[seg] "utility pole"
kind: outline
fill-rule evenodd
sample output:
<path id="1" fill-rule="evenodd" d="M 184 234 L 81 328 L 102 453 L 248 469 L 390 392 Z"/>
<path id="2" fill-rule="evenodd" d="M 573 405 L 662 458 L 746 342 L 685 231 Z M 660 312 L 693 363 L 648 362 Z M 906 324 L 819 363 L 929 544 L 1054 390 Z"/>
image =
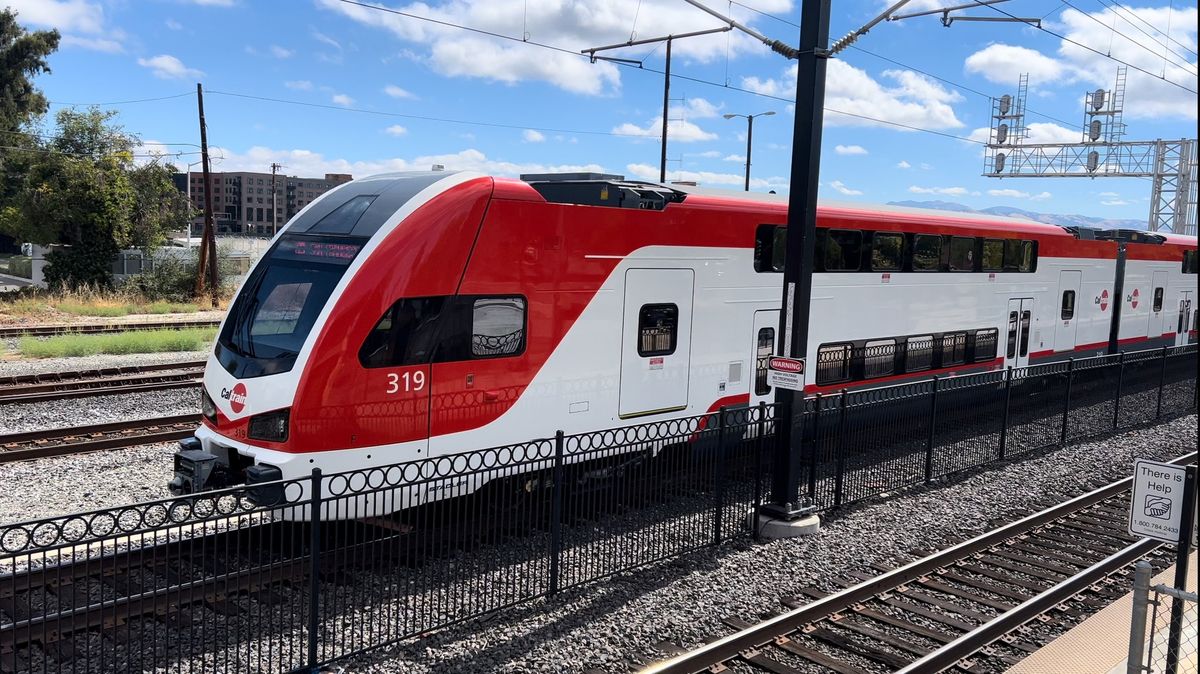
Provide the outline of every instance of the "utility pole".
<path id="1" fill-rule="evenodd" d="M 274 161 L 271 165 L 272 178 L 271 180 L 272 202 L 272 239 L 277 234 L 278 228 L 278 213 L 276 193 L 276 175 L 278 170 L 284 167 Z"/>
<path id="2" fill-rule="evenodd" d="M 203 293 L 205 285 L 205 270 L 207 265 L 209 290 L 213 307 L 218 305 L 219 283 L 212 203 L 212 194 L 205 118 L 204 113 L 202 84 L 197 82 L 197 94 L 204 188 L 205 222 L 200 250 L 195 291 L 197 298 Z"/>

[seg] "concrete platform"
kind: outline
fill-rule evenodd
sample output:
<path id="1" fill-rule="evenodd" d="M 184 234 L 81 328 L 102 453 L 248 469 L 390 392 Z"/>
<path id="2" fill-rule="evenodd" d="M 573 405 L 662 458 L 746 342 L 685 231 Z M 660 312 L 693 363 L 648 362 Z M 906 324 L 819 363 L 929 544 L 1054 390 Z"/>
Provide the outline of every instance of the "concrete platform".
<path id="1" fill-rule="evenodd" d="M 809 515 L 793 520 L 778 519 L 752 513 L 748 513 L 747 520 L 753 520 L 752 524 L 756 527 L 760 537 L 769 540 L 798 537 L 816 534 L 820 531 L 820 517 L 815 514 Z"/>
<path id="2" fill-rule="evenodd" d="M 1132 602 L 1131 591 L 1008 670 L 1006 674 L 1126 674 Z M 1175 570 L 1174 565 L 1153 577 L 1150 586 L 1173 583 Z M 1197 664 L 1194 651 L 1191 660 L 1180 663 L 1179 674 L 1197 674 Z M 1188 577 L 1187 588 L 1191 593 L 1196 591 L 1197 574 L 1193 572 Z M 1162 633 L 1155 636 L 1155 644 L 1166 643 L 1166 628 L 1161 624 Z M 1196 569 L 1197 553 L 1192 551 L 1189 569 Z M 1197 636 L 1194 632 L 1184 635 L 1185 644 L 1188 638 L 1194 643 Z M 1191 624 L 1193 631 L 1196 624 L 1194 620 Z"/>

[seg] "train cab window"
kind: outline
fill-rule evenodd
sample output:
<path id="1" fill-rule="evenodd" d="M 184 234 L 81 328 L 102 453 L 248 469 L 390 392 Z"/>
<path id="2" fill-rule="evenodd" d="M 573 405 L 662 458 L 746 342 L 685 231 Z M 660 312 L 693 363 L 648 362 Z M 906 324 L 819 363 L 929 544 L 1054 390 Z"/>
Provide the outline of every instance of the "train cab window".
<path id="1" fill-rule="evenodd" d="M 894 271 L 902 269 L 903 261 L 903 248 L 904 238 L 902 234 L 896 233 L 889 233 L 877 232 L 872 236 L 871 265 L 872 271 Z"/>
<path id="2" fill-rule="evenodd" d="M 763 273 L 780 273 L 784 271 L 786 248 L 787 231 L 785 227 L 773 225 L 760 225 L 756 231 L 754 266 L 756 272 Z"/>
<path id="3" fill-rule="evenodd" d="M 941 343 L 941 366 L 946 367 L 962 364 L 966 362 L 966 332 L 943 333 Z"/>
<path id="4" fill-rule="evenodd" d="M 758 330 L 755 372 L 755 395 L 768 395 L 772 389 L 768 382 L 769 360 L 774 350 L 775 334 L 775 328 L 765 327 Z"/>
<path id="5" fill-rule="evenodd" d="M 353 197 L 324 217 L 310 228 L 306 233 L 313 234 L 349 234 L 375 199 L 376 195 L 363 195 Z M 262 210 L 258 209 L 259 216 L 257 220 L 263 220 L 261 215 Z"/>
<path id="6" fill-rule="evenodd" d="M 823 243 L 823 253 L 824 271 L 859 271 L 861 263 L 862 232 L 855 230 L 826 230 L 825 236 L 820 239 Z"/>
<path id="7" fill-rule="evenodd" d="M 360 363 L 366 368 L 387 367 L 429 363 L 437 344 L 437 321 L 448 298 L 444 297 L 428 297 L 424 298 L 407 298 L 399 300 L 388 309 L 368 335 L 359 352 Z"/>
<path id="8" fill-rule="evenodd" d="M 817 355 L 817 385 L 823 385 L 848 381 L 850 377 L 850 365 L 853 348 L 850 343 L 840 343 L 838 344 L 826 344 L 819 347 Z"/>
<path id="9" fill-rule="evenodd" d="M 1065 290 L 1062 295 L 1060 317 L 1063 320 L 1071 320 L 1075 314 L 1076 291 L 1072 290 Z"/>
<path id="10" fill-rule="evenodd" d="M 918 336 L 908 337 L 905 343 L 905 349 L 904 372 L 916 372 L 930 369 L 933 363 L 934 343 L 933 335 Z"/>
<path id="11" fill-rule="evenodd" d="M 871 340 L 865 343 L 862 353 L 863 361 L 863 379 L 869 379 L 892 375 L 895 371 L 896 340 L 892 339 Z"/>
<path id="12" fill-rule="evenodd" d="M 982 249 L 982 261 L 981 270 L 985 272 L 994 272 L 1003 271 L 1004 241 L 997 239 L 984 239 Z"/>
<path id="13" fill-rule="evenodd" d="M 390 367 L 438 362 L 452 362 L 519 355 L 524 351 L 526 304 L 524 297 L 439 296 L 401 299 L 388 309 L 368 335 L 359 352 L 360 363 L 367 368 Z"/>
<path id="14" fill-rule="evenodd" d="M 523 351 L 525 336 L 525 320 L 526 310 L 525 299 L 521 297 L 487 297 L 474 299 L 472 310 L 471 354 L 473 358 L 485 358 L 515 355 Z"/>
<path id="15" fill-rule="evenodd" d="M 912 271 L 936 271 L 940 269 L 942 240 L 940 236 L 918 234 L 913 236 L 911 267 Z"/>
<path id="16" fill-rule="evenodd" d="M 1154 288 L 1153 305 L 1152 309 L 1155 313 L 1162 311 L 1164 292 L 1164 288 L 1160 287 Z"/>
<path id="17" fill-rule="evenodd" d="M 643 305 L 639 312 L 638 337 L 638 354 L 642 357 L 664 356 L 675 353 L 679 312 L 676 304 L 651 304 Z"/>
<path id="18" fill-rule="evenodd" d="M 951 237 L 949 253 L 949 271 L 974 271 L 974 257 L 975 239 L 968 237 Z"/>

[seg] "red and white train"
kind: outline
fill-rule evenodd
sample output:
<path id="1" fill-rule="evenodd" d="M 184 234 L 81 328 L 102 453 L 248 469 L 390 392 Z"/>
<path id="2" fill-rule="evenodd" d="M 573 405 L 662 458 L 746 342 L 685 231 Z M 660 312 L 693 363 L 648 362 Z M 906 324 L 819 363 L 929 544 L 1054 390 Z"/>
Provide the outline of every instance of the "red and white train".
<path id="1" fill-rule="evenodd" d="M 704 413 L 726 405 L 750 405 L 773 398 L 765 377 L 765 357 L 774 351 L 780 304 L 786 198 L 633 182 L 615 176 L 561 175 L 496 178 L 470 172 L 385 174 L 344 184 L 318 198 L 289 223 L 247 277 L 220 330 L 204 379 L 203 424 L 177 455 L 173 490 L 181 494 L 215 487 L 363 468 L 524 441 L 562 430 L 568 434 Z M 828 203 L 820 206 L 809 339 L 809 392 L 1048 362 L 1049 360 L 1196 341 L 1196 238 L 1131 232 L 1076 231 L 1038 222 L 947 212 Z"/>

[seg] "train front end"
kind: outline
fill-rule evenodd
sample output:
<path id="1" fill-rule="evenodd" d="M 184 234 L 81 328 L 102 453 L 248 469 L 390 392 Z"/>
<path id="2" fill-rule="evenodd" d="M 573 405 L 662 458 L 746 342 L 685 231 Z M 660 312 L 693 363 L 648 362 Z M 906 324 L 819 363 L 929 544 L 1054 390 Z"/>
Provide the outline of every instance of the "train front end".
<path id="1" fill-rule="evenodd" d="M 322 195 L 289 222 L 248 275 L 225 316 L 204 373 L 201 424 L 194 436 L 180 442 L 169 487 L 175 495 L 192 494 L 228 487 L 306 478 L 317 468 L 329 473 L 360 469 L 370 457 L 406 460 L 405 450 L 427 444 L 426 408 L 393 395 L 384 409 L 364 393 L 373 378 L 394 379 L 389 372 L 364 371 L 357 357 L 362 343 L 395 297 L 430 290 L 422 284 L 448 284 L 459 273 L 491 189 L 491 179 L 468 173 L 429 172 L 385 175 L 349 182 Z M 279 498 L 278 488 L 257 491 Z"/>

